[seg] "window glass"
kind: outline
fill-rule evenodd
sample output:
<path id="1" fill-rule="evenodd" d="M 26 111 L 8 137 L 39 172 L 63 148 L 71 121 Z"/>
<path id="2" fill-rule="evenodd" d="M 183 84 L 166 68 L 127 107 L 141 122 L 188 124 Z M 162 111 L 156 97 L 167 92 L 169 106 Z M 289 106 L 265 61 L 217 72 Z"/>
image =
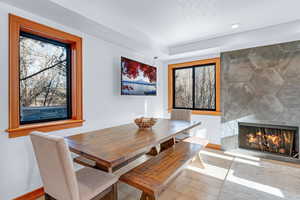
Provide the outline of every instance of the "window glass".
<path id="1" fill-rule="evenodd" d="M 69 119 L 71 115 L 70 94 L 70 47 L 66 44 L 44 38 L 26 33 L 21 32 L 20 37 L 20 107 L 20 123 L 23 124 L 51 121 L 63 119 Z"/>
<path id="2" fill-rule="evenodd" d="M 175 87 L 174 98 L 175 104 L 174 102 L 175 107 L 180 108 L 193 108 L 193 69 L 191 68 L 183 68 L 181 69 L 175 69 L 174 72 L 174 79 Z"/>
<path id="3" fill-rule="evenodd" d="M 174 92 L 173 99 L 173 107 L 179 109 L 181 108 L 184 109 L 203 110 L 216 111 L 216 64 L 209 64 L 207 65 L 195 66 L 191 67 L 175 68 L 173 71 L 174 84 L 173 91 Z"/>
<path id="4" fill-rule="evenodd" d="M 215 100 L 216 96 L 216 92 L 215 83 L 216 83 L 215 78 L 215 65 L 209 65 L 205 66 L 195 67 L 195 108 L 197 109 L 210 110 L 214 110 L 216 109 Z"/>

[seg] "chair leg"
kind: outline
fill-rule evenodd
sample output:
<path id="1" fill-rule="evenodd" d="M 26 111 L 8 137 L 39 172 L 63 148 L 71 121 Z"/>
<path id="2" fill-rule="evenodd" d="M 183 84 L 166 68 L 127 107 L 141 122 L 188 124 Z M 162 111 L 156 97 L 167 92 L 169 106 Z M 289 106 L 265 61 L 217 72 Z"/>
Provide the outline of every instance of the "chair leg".
<path id="1" fill-rule="evenodd" d="M 118 200 L 118 189 L 117 184 L 116 182 L 114 185 L 112 185 L 111 197 L 112 195 L 111 200 Z"/>
<path id="2" fill-rule="evenodd" d="M 141 196 L 140 200 L 155 200 L 157 199 L 153 196 L 151 196 L 143 192 Z"/>
<path id="3" fill-rule="evenodd" d="M 108 188 L 104 191 L 102 192 L 92 199 L 90 200 L 117 200 L 118 198 L 117 187 L 117 183 L 115 183 L 115 184 Z"/>
<path id="4" fill-rule="evenodd" d="M 46 193 L 45 193 L 45 200 L 57 200 L 48 194 Z"/>

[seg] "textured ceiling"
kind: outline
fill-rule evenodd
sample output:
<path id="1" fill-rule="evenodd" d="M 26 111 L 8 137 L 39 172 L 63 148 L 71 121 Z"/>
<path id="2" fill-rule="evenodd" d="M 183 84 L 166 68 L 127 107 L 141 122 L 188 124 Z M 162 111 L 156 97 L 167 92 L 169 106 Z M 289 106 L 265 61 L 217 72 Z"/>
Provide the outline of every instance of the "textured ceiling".
<path id="1" fill-rule="evenodd" d="M 98 22 L 128 36 L 138 38 L 149 37 L 158 43 L 163 46 L 173 46 L 199 40 L 216 37 L 233 33 L 260 28 L 283 23 L 300 19 L 300 12 L 297 11 L 300 5 L 300 0 L 253 0 L 249 1 L 237 0 L 158 0 L 132 0 L 128 1 L 120 0 L 91 0 L 87 1 L 77 0 L 50 0 Z M 240 28 L 232 30 L 231 25 L 239 22 Z"/>
<path id="2" fill-rule="evenodd" d="M 71 27 L 84 33 L 98 37 L 104 40 L 129 49 L 134 52 L 152 57 L 157 56 L 162 60 L 169 60 L 206 55 L 217 55 L 221 52 L 290 41 L 300 40 L 300 13 L 298 9 L 300 5 L 300 0 L 253 0 L 249 1 L 237 0 L 135 0 L 45 0 L 41 1 L 31 0 L 0 0 L 5 3 L 64 25 Z M 241 25 L 238 29 L 232 29 L 231 25 L 237 23 Z"/>

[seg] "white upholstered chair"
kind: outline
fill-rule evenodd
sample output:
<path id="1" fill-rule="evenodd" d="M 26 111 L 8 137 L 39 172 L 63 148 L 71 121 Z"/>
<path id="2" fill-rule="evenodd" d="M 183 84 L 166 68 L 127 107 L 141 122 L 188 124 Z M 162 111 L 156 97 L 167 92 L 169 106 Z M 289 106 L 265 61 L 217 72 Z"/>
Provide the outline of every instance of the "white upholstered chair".
<path id="1" fill-rule="evenodd" d="M 178 120 L 189 121 L 190 123 L 192 115 L 192 111 L 191 110 L 179 109 L 173 109 L 171 112 L 171 120 Z M 179 141 L 181 141 L 189 137 L 189 131 L 185 132 L 176 136 L 176 140 Z"/>
<path id="2" fill-rule="evenodd" d="M 191 121 L 192 113 L 192 111 L 191 110 L 181 109 L 172 109 L 171 114 L 171 120 L 176 120 Z"/>
<path id="3" fill-rule="evenodd" d="M 85 167 L 75 172 L 70 152 L 68 147 L 63 137 L 49 135 L 45 135 L 45 133 L 33 132 L 30 136 L 38 164 L 44 188 L 46 195 L 45 194 L 46 199 L 67 200 L 95 200 L 106 196 L 113 200 L 117 200 L 117 185 L 118 177 L 114 175 L 91 168 Z"/>
<path id="4" fill-rule="evenodd" d="M 160 149 L 159 151 L 161 152 L 173 146 L 175 143 L 176 142 L 182 141 L 190 137 L 189 132 L 190 131 L 187 131 L 178 135 L 174 138 L 168 140 L 160 144 Z M 171 112 L 171 120 L 176 120 L 191 121 L 191 114 L 192 116 L 191 110 L 179 109 L 173 109 Z M 159 150 L 154 150 L 157 148 L 152 148 L 149 154 L 151 155 L 155 155 L 155 153 L 151 153 Z"/>

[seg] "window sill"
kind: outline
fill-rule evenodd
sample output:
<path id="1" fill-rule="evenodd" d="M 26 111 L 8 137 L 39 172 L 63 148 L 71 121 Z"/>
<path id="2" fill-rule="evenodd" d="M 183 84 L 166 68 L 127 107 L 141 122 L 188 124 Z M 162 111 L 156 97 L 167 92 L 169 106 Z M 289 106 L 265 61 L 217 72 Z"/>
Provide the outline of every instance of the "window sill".
<path id="1" fill-rule="evenodd" d="M 192 110 L 192 114 L 195 115 L 206 115 L 221 116 L 222 114 L 222 112 L 218 111 L 211 111 L 197 110 Z M 168 112 L 171 112 L 172 110 L 173 109 L 168 109 Z"/>
<path id="2" fill-rule="evenodd" d="M 206 111 L 194 110 L 193 109 L 192 114 L 199 115 L 208 115 L 221 116 L 222 114 L 222 112 L 216 111 Z"/>
<path id="3" fill-rule="evenodd" d="M 30 134 L 32 131 L 36 131 L 47 132 L 53 131 L 70 128 L 79 127 L 83 125 L 84 120 L 62 120 L 64 121 L 59 121 L 43 123 L 34 124 L 26 125 L 20 125 L 18 128 L 8 129 L 5 131 L 9 133 L 9 138 L 14 138 L 22 136 L 26 136 Z"/>

